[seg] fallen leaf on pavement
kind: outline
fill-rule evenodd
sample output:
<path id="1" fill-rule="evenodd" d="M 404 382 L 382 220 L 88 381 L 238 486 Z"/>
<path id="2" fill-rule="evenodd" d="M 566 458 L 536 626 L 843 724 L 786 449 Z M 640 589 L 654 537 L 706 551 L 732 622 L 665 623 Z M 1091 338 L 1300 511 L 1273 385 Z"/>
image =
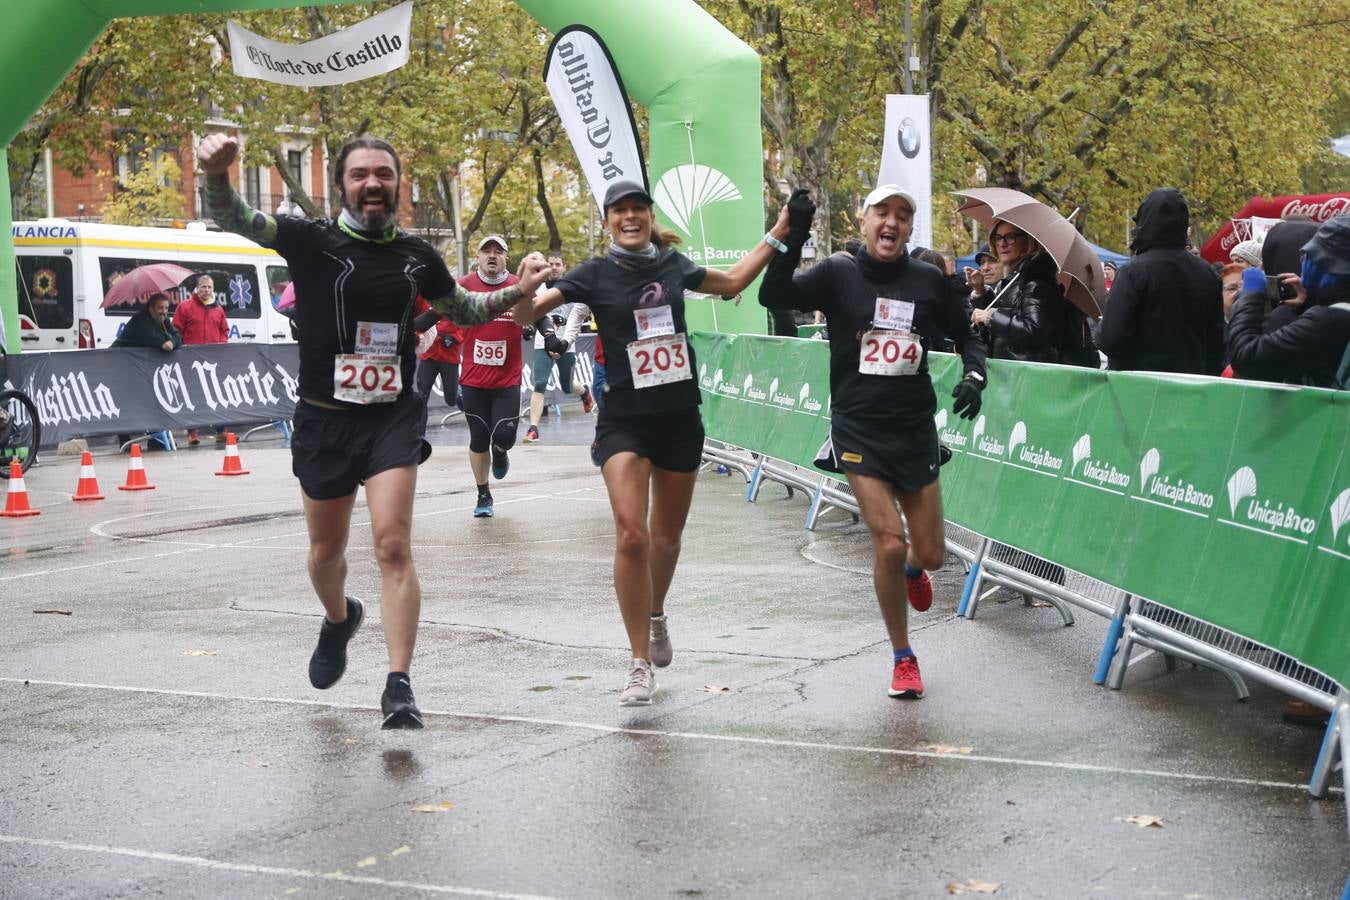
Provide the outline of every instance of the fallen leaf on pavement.
<path id="1" fill-rule="evenodd" d="M 1163 828 L 1163 820 L 1161 816 L 1145 815 L 1136 815 L 1127 817 L 1118 817 L 1117 821 L 1122 821 L 1136 826 L 1142 828 L 1148 827 L 1159 828 Z"/>
<path id="2" fill-rule="evenodd" d="M 218 651 L 209 649 L 194 649 L 190 650 L 184 651 L 184 655 L 195 657 L 215 656 L 218 655 Z"/>
<path id="3" fill-rule="evenodd" d="M 72 616 L 73 612 L 69 610 L 55 609 L 36 609 L 32 611 L 35 614 L 46 614 L 55 615 Z"/>
<path id="4" fill-rule="evenodd" d="M 921 749 L 925 749 L 940 754 L 969 754 L 973 752 L 973 747 L 965 746 L 959 746 L 940 744 L 929 744 L 922 745 Z"/>
<path id="5" fill-rule="evenodd" d="M 413 807 L 413 811 L 417 812 L 428 813 L 442 812 L 451 810 L 454 806 L 448 801 L 442 801 L 435 804 L 418 804 Z"/>
<path id="6" fill-rule="evenodd" d="M 1047 608 L 1054 607 L 1052 603 L 1043 599 L 1035 598 L 1027 605 L 1033 608 Z"/>
<path id="7" fill-rule="evenodd" d="M 369 856 L 357 862 L 358 868 L 362 868 L 372 866 L 377 864 L 377 858 L 373 856 Z"/>
<path id="8" fill-rule="evenodd" d="M 975 893 L 982 894 L 993 894 L 999 890 L 1001 883 L 981 881 L 974 879 L 969 879 L 965 883 L 948 883 L 945 888 L 949 894 Z"/>
<path id="9" fill-rule="evenodd" d="M 703 692 L 718 694 L 729 693 L 733 692 L 732 688 L 726 686 L 710 685 L 705 685 L 699 689 Z"/>
<path id="10" fill-rule="evenodd" d="M 412 848 L 408 845 L 401 845 L 390 852 L 387 857 L 391 859 L 410 852 Z"/>

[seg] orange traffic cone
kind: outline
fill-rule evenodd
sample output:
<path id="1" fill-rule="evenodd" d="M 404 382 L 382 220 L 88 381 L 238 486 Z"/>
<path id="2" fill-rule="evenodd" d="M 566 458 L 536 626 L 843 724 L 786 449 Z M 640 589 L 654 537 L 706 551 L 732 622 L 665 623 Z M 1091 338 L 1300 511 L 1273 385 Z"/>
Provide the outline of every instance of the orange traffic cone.
<path id="1" fill-rule="evenodd" d="M 236 476 L 249 474 L 249 470 L 243 469 L 238 450 L 236 435 L 232 432 L 227 432 L 225 454 L 222 470 L 215 472 L 219 476 Z"/>
<path id="2" fill-rule="evenodd" d="M 82 456 L 79 480 L 76 491 L 72 498 L 76 501 L 88 501 L 105 499 L 98 485 L 94 469 L 91 452 L 85 451 Z"/>
<path id="3" fill-rule="evenodd" d="M 7 495 L 5 509 L 0 513 L 0 517 L 23 517 L 40 515 L 40 510 L 30 508 L 23 479 L 22 467 L 18 460 L 11 460 L 10 465 L 9 490 Z"/>
<path id="4" fill-rule="evenodd" d="M 156 486 L 149 483 L 144 467 L 139 444 L 131 443 L 129 465 L 126 483 L 118 487 L 119 490 L 128 491 L 136 491 L 153 490 Z"/>

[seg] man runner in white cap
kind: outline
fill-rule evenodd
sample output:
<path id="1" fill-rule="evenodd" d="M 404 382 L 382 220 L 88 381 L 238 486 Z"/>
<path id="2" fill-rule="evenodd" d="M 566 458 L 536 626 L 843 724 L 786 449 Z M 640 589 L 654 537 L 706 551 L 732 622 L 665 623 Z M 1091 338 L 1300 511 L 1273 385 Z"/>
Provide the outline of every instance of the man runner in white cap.
<path id="1" fill-rule="evenodd" d="M 921 613 L 932 604 L 932 586 L 925 569 L 940 569 L 945 555 L 944 524 L 939 481 L 939 446 L 933 416 L 937 405 L 927 366 L 927 352 L 945 336 L 953 340 L 963 358 L 965 375 L 954 391 L 954 411 L 970 419 L 978 413 L 985 379 L 986 346 L 970 330 L 963 306 L 942 270 L 909 257 L 905 248 L 912 231 L 915 202 L 899 185 L 885 184 L 866 197 L 861 226 L 863 245 L 854 255 L 836 254 L 795 275 L 816 207 L 804 190 L 795 191 L 788 204 L 789 236 L 768 267 L 760 289 L 760 304 L 768 308 L 824 311 L 828 327 L 831 359 L 831 437 L 816 465 L 846 475 L 874 544 L 874 589 L 893 648 L 890 697 L 921 698 L 924 688 L 916 657 L 909 643 L 906 601 Z"/>

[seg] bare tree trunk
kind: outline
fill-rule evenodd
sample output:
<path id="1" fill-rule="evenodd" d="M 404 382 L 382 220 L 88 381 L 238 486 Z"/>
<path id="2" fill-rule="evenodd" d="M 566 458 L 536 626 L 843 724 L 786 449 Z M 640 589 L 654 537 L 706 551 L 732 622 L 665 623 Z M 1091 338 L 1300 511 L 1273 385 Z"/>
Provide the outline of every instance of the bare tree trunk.
<path id="1" fill-rule="evenodd" d="M 536 196 L 542 212 L 549 235 L 549 250 L 553 253 L 559 253 L 562 248 L 562 241 L 555 217 L 548 199 L 544 175 L 541 152 L 538 146 L 532 146 L 531 150 L 536 182 Z"/>

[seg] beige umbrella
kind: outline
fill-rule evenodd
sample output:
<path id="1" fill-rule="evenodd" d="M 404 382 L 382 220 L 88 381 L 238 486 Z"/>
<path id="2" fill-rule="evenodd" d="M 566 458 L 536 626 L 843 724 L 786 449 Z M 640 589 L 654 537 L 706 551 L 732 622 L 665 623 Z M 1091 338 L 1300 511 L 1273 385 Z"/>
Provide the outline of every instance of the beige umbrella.
<path id="1" fill-rule="evenodd" d="M 1068 298 L 1090 318 L 1100 318 L 1108 299 L 1102 265 L 1093 248 L 1071 223 L 1051 207 L 1020 191 L 995 187 L 966 189 L 952 192 L 967 199 L 959 210 L 992 230 L 994 219 L 1006 221 L 1031 235 L 1055 261 L 1060 271 L 1058 279 Z"/>

